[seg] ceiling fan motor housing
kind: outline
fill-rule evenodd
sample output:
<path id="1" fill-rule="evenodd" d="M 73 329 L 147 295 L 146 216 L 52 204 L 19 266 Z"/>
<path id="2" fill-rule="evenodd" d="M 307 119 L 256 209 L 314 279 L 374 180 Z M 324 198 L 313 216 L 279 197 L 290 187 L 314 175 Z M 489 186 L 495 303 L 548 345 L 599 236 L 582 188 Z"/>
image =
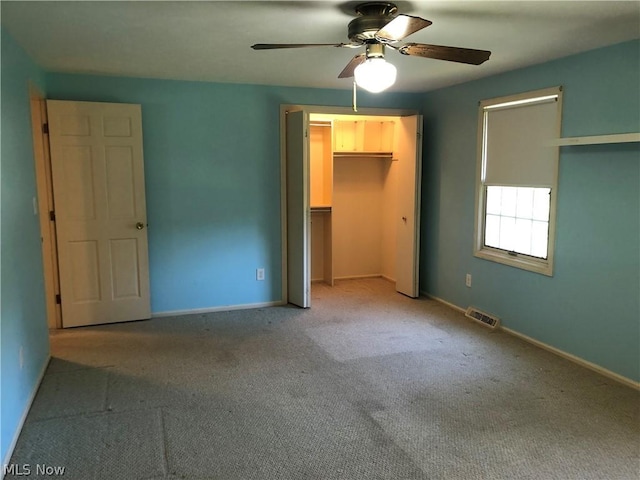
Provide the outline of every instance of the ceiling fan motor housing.
<path id="1" fill-rule="evenodd" d="M 355 43 L 362 44 L 376 41 L 375 34 L 396 17 L 397 8 L 395 4 L 386 2 L 368 2 L 358 5 L 355 9 L 358 16 L 348 24 L 348 38 Z"/>

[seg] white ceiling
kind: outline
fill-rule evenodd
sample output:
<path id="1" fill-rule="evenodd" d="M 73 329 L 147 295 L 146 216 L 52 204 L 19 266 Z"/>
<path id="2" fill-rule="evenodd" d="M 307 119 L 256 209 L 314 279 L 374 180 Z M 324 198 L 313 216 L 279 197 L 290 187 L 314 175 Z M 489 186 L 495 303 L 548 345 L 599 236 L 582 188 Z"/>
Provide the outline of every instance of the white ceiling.
<path id="1" fill-rule="evenodd" d="M 77 2 L 55 1 L 39 2 L 2 0 L 0 4 L 2 24 L 39 65 L 51 71 L 239 83 L 347 89 L 352 87 L 350 79 L 338 79 L 337 75 L 359 50 L 326 47 L 292 50 L 253 51 L 250 46 L 255 43 L 347 43 L 347 24 L 353 17 L 353 7 L 359 1 L 167 1 L 109 2 L 93 1 Z M 397 1 L 399 12 L 423 17 L 432 21 L 432 25 L 408 37 L 406 41 L 481 49 L 493 51 L 491 59 L 480 67 L 406 56 L 389 51 L 386 58 L 398 67 L 398 80 L 392 91 L 425 91 L 640 37 L 640 1 L 449 1 Z"/>

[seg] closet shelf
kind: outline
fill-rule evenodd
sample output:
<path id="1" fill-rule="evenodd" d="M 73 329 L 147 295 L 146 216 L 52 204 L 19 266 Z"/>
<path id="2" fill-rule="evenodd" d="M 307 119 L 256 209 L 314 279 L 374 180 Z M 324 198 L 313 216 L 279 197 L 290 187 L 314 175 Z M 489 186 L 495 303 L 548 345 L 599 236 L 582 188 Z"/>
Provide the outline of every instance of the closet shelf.
<path id="1" fill-rule="evenodd" d="M 614 134 L 590 136 L 570 137 L 560 138 L 553 141 L 552 146 L 590 145 L 599 144 L 622 143 L 640 142 L 640 133 L 627 133 L 623 134 Z"/>
<path id="2" fill-rule="evenodd" d="M 335 158 L 377 158 L 393 160 L 393 152 L 348 152 L 334 151 L 333 156 Z"/>

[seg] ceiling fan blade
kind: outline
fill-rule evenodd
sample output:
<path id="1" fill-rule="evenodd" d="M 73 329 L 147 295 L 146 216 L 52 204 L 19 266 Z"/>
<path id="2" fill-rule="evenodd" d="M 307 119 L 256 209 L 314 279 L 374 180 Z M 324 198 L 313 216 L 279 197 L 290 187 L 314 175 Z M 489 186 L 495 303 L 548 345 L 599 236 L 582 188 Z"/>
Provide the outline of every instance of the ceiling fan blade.
<path id="1" fill-rule="evenodd" d="M 398 41 L 432 24 L 432 22 L 428 20 L 419 17 L 406 15 L 400 15 L 397 16 L 378 31 L 375 35 L 378 40 Z"/>
<path id="2" fill-rule="evenodd" d="M 491 51 L 454 47 L 414 43 L 408 43 L 400 47 L 396 48 L 402 54 L 462 63 L 475 65 L 479 65 L 489 59 Z"/>
<path id="3" fill-rule="evenodd" d="M 343 43 L 323 44 L 261 44 L 252 44 L 251 48 L 255 50 L 284 49 L 297 48 L 319 47 L 328 46 L 333 47 L 356 48 L 360 47 L 360 45 L 347 44 Z"/>
<path id="4" fill-rule="evenodd" d="M 346 78 L 353 77 L 354 75 L 355 68 L 366 60 L 366 56 L 364 53 L 355 56 L 347 65 L 339 75 L 338 78 Z"/>

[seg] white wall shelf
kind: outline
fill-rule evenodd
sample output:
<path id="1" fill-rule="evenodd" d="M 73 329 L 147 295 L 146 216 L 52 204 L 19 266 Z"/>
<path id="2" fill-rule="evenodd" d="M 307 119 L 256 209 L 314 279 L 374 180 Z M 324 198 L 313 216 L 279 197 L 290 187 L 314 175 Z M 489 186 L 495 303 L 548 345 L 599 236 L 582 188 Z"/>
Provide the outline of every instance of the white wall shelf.
<path id="1" fill-rule="evenodd" d="M 640 142 L 640 133 L 626 133 L 624 134 L 615 134 L 591 136 L 571 137 L 560 138 L 554 141 L 552 145 L 555 146 L 591 145 L 598 144 L 623 143 Z"/>

